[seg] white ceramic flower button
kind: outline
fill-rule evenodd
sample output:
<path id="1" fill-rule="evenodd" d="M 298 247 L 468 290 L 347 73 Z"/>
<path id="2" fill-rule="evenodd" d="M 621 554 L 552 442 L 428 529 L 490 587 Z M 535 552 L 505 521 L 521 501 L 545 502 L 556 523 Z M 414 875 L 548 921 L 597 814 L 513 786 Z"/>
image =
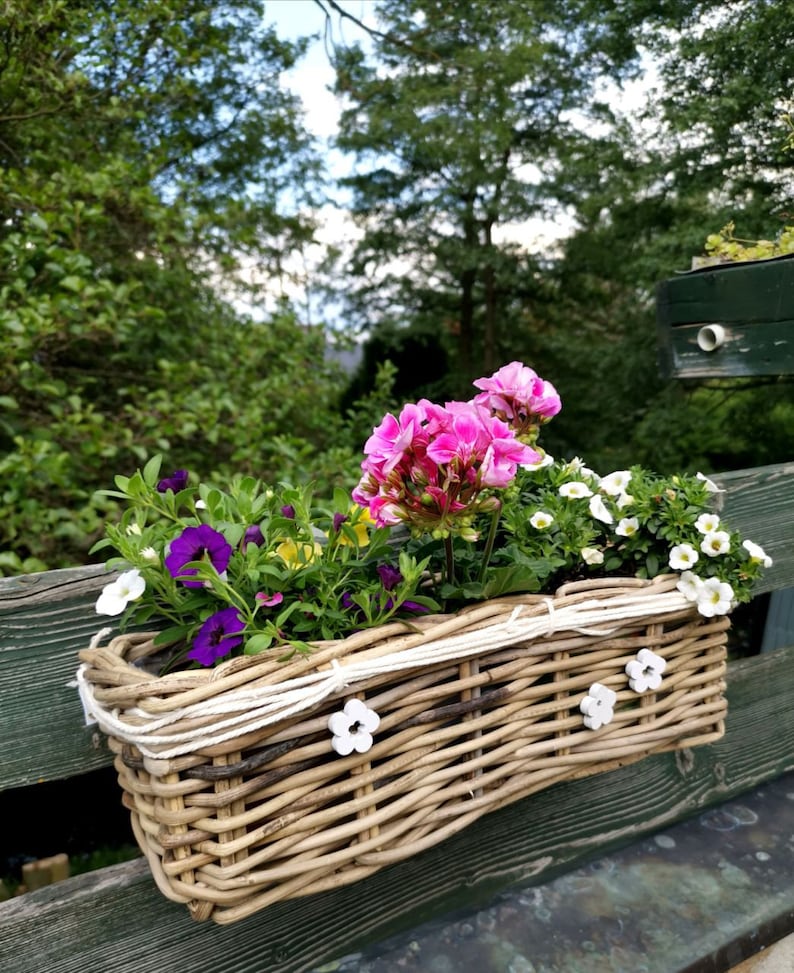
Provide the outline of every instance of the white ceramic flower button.
<path id="1" fill-rule="evenodd" d="M 631 689 L 640 694 L 650 691 L 655 691 L 660 687 L 662 680 L 662 675 L 666 668 L 666 660 L 648 649 L 641 649 L 637 657 L 626 664 L 625 669 Z"/>
<path id="2" fill-rule="evenodd" d="M 333 713 L 328 719 L 328 727 L 332 734 L 331 746 L 339 755 L 347 756 L 353 752 L 366 753 L 373 745 L 373 735 L 380 723 L 380 718 L 375 711 L 367 707 L 365 703 L 358 699 L 351 699 L 345 705 L 342 711 Z"/>
<path id="3" fill-rule="evenodd" d="M 614 713 L 614 706 L 617 699 L 616 693 L 607 687 L 599 683 L 595 683 L 590 686 L 589 692 L 580 703 L 580 709 L 584 716 L 583 722 L 586 727 L 592 730 L 597 730 L 612 721 Z"/>

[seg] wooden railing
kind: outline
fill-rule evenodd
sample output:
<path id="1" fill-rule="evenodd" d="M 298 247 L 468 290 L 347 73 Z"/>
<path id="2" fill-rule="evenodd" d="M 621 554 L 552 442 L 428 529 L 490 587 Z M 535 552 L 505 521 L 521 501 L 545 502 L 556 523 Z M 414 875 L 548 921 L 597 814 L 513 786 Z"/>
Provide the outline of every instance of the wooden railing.
<path id="1" fill-rule="evenodd" d="M 186 910 L 162 898 L 141 859 L 62 881 L 0 904 L 0 960 L 4 973 L 56 973 L 60 970 L 145 973 L 189 967 L 192 973 L 294 973 L 307 970 L 448 911 L 480 902 L 517 882 L 542 882 L 597 854 L 725 801 L 794 768 L 794 645 L 731 662 L 728 677 L 729 716 L 726 735 L 717 745 L 651 757 L 638 764 L 594 778 L 558 785 L 492 814 L 437 847 L 352 886 L 306 899 L 280 903 L 230 928 L 191 922 Z M 92 604 L 104 581 L 102 568 L 90 567 L 0 580 L 0 790 L 31 786 L 108 766 L 112 757 L 96 727 L 86 727 L 73 681 L 78 652 L 99 628 Z M 757 593 L 794 587 L 794 467 L 793 463 L 724 474 L 726 520 L 765 548 L 774 560 Z M 44 819 L 58 809 L 41 808 Z"/>

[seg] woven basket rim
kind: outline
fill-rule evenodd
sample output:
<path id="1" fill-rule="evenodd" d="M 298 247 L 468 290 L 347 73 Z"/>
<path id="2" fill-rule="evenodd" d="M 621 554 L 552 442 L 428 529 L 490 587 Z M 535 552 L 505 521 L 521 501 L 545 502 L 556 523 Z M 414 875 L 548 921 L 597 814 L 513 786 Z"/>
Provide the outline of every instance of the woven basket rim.
<path id="1" fill-rule="evenodd" d="M 519 595 L 475 604 L 454 615 L 427 617 L 417 632 L 402 624 L 364 630 L 346 639 L 321 645 L 315 654 L 282 664 L 270 654 L 232 659 L 213 669 L 154 676 L 125 661 L 124 653 L 153 635 L 120 636 L 107 645 L 81 651 L 77 680 L 87 714 L 91 713 L 105 732 L 140 745 L 146 739 L 159 746 L 169 742 L 168 754 L 188 752 L 187 734 L 178 742 L 162 728 L 175 723 L 204 726 L 211 721 L 228 739 L 242 732 L 243 725 L 259 729 L 308 716 L 326 701 L 348 698 L 381 681 L 405 678 L 446 665 L 461 665 L 516 646 L 527 658 L 562 651 L 581 652 L 582 636 L 607 639 L 628 630 L 697 617 L 696 607 L 676 588 L 677 576 L 667 574 L 648 581 L 637 579 L 608 579 L 606 586 L 598 580 L 565 586 L 554 596 Z M 724 616 L 712 621 L 714 632 L 721 632 L 730 624 Z"/>
<path id="2" fill-rule="evenodd" d="M 677 586 L 679 574 L 663 574 L 649 580 L 632 577 L 607 577 L 568 582 L 551 593 L 520 593 L 482 600 L 468 605 L 453 613 L 437 613 L 410 619 L 398 619 L 377 627 L 361 630 L 343 639 L 310 642 L 313 652 L 290 662 L 277 662 L 282 646 L 251 656 L 236 656 L 209 668 L 202 667 L 175 671 L 156 676 L 134 663 L 157 651 L 152 643 L 158 630 L 116 634 L 106 644 L 78 651 L 78 658 L 97 669 L 132 671 L 143 681 L 155 680 L 164 686 L 188 679 L 192 684 L 210 683 L 219 688 L 225 677 L 250 668 L 272 667 L 275 672 L 274 683 L 281 681 L 290 665 L 310 669 L 367 649 L 374 642 L 427 642 L 437 638 L 439 629 L 450 624 L 459 630 L 463 619 L 469 622 L 472 629 L 481 628 L 490 618 L 512 612 L 519 605 L 527 608 L 527 614 L 543 615 L 549 612 L 548 603 L 572 605 L 588 600 L 610 600 L 620 596 L 641 601 L 649 594 L 673 591 Z M 681 600 L 681 610 L 692 608 Z"/>

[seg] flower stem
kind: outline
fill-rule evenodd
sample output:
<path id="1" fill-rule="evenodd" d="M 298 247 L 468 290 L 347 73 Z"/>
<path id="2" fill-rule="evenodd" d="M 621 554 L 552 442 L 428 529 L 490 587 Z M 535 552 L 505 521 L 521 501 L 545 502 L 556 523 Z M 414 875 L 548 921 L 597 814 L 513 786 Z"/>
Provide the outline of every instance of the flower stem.
<path id="1" fill-rule="evenodd" d="M 453 540 L 452 535 L 448 534 L 444 539 L 446 562 L 446 580 L 450 585 L 454 585 L 455 579 L 454 563 Z"/>
<path id="2" fill-rule="evenodd" d="M 480 584 L 484 583 L 486 571 L 493 549 L 498 525 L 501 513 L 501 504 L 493 513 L 485 546 L 479 578 Z"/>

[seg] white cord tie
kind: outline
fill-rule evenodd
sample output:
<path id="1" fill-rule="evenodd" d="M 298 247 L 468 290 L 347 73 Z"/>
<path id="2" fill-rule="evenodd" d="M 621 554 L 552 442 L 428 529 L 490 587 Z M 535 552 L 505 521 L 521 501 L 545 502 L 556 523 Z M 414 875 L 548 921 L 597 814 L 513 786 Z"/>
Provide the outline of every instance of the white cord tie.
<path id="1" fill-rule="evenodd" d="M 83 710 L 85 725 L 88 726 L 97 724 L 97 719 L 94 714 L 95 705 L 91 688 L 85 676 L 87 665 L 83 664 L 77 669 L 76 678 L 66 684 L 71 688 L 77 688 Z M 110 632 L 112 629 L 105 629 L 105 633 Z M 92 647 L 96 647 L 95 646 L 92 639 Z"/>
<path id="2" fill-rule="evenodd" d="M 91 649 L 97 648 L 108 635 L 113 631 L 112 627 L 104 627 L 97 632 L 92 638 L 88 647 Z"/>
<path id="3" fill-rule="evenodd" d="M 548 612 L 547 627 L 545 631 L 545 636 L 550 637 L 556 633 L 556 610 L 552 599 L 547 597 L 543 599 Z"/>
<path id="4" fill-rule="evenodd" d="M 347 689 L 349 685 L 348 679 L 344 672 L 343 668 L 340 664 L 338 659 L 335 658 L 331 660 L 332 673 L 331 678 L 334 693 L 340 693 Z"/>
<path id="5" fill-rule="evenodd" d="M 506 618 L 477 630 L 434 639 L 412 647 L 357 661 L 355 653 L 348 657 L 343 667 L 335 658 L 328 669 L 312 672 L 274 684 L 225 691 L 215 697 L 173 709 L 157 717 L 136 706 L 122 713 L 97 701 L 92 683 L 85 676 L 86 666 L 79 667 L 76 680 L 87 719 L 95 717 L 104 733 L 135 745 L 144 756 L 167 759 L 219 745 L 242 734 L 257 731 L 310 712 L 332 696 L 352 687 L 364 687 L 372 678 L 409 671 L 444 662 L 457 663 L 520 643 L 536 642 L 538 654 L 544 651 L 543 640 L 553 632 L 570 631 L 600 636 L 616 630 L 599 627 L 605 623 L 635 621 L 692 607 L 683 594 L 678 590 L 649 595 L 639 600 L 631 596 L 616 596 L 607 603 L 594 599 L 556 608 L 547 600 L 548 614 L 521 616 L 521 605 Z M 180 728 L 180 723 L 205 721 L 204 728 Z"/>

